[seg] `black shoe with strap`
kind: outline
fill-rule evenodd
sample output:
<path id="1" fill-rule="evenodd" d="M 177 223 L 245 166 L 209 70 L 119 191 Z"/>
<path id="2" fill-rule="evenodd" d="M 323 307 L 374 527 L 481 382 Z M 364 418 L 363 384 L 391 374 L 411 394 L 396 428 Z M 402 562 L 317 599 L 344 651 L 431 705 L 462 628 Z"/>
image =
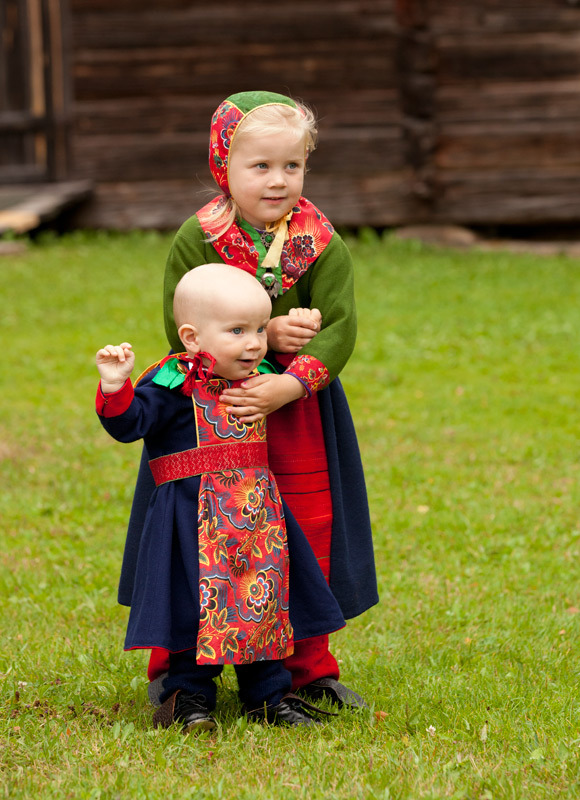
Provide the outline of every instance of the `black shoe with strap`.
<path id="1" fill-rule="evenodd" d="M 315 700 L 326 698 L 341 708 L 346 708 L 353 711 L 363 709 L 367 709 L 368 705 L 362 697 L 354 691 L 338 681 L 329 677 L 324 677 L 310 683 L 299 689 L 300 693 L 305 695 L 309 698 Z"/>
<path id="2" fill-rule="evenodd" d="M 313 713 L 329 716 L 336 716 L 335 714 L 323 710 L 294 694 L 288 692 L 277 705 L 265 706 L 261 708 L 245 711 L 247 718 L 252 721 L 262 722 L 272 725 L 299 726 L 310 726 L 320 724 L 320 720 L 314 718 Z"/>
<path id="3" fill-rule="evenodd" d="M 178 690 L 169 697 L 157 710 L 153 715 L 154 727 L 169 727 L 175 723 L 181 723 L 184 734 L 193 731 L 206 731 L 215 729 L 217 724 L 213 717 L 209 713 L 205 697 L 200 694 L 194 694 Z"/>

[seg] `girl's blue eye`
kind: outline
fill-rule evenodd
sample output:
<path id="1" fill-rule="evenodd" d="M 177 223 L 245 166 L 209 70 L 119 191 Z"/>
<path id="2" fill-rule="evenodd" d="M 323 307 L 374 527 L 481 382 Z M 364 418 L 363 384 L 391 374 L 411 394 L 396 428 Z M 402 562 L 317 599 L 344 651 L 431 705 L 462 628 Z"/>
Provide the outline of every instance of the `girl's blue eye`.
<path id="1" fill-rule="evenodd" d="M 265 327 L 264 326 L 260 326 L 257 332 L 259 333 L 263 333 L 265 331 Z"/>

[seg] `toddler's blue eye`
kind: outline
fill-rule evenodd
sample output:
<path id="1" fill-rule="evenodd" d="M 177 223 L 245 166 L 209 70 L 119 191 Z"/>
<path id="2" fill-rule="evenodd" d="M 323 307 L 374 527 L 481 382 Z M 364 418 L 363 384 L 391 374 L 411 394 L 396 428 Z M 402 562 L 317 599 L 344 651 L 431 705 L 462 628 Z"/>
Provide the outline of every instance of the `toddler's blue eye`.
<path id="1" fill-rule="evenodd" d="M 232 329 L 232 333 L 236 334 L 237 335 L 241 334 L 243 331 L 244 330 L 240 327 L 237 327 Z"/>

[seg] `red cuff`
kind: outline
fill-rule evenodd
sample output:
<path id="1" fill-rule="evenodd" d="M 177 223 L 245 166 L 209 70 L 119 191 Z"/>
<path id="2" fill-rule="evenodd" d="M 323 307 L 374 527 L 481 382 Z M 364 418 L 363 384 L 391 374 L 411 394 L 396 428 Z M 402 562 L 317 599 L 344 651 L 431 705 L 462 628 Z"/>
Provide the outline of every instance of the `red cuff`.
<path id="1" fill-rule="evenodd" d="M 130 406 L 134 396 L 134 388 L 129 378 L 118 391 L 111 393 L 103 393 L 100 382 L 97 390 L 96 401 L 96 410 L 99 415 L 107 418 L 118 416 L 124 413 Z"/>
<path id="2" fill-rule="evenodd" d="M 329 373 L 324 364 L 312 356 L 308 355 L 300 355 L 295 357 L 285 371 L 285 374 L 291 374 L 301 382 L 305 387 L 310 397 L 314 392 L 326 387 L 329 382 Z"/>

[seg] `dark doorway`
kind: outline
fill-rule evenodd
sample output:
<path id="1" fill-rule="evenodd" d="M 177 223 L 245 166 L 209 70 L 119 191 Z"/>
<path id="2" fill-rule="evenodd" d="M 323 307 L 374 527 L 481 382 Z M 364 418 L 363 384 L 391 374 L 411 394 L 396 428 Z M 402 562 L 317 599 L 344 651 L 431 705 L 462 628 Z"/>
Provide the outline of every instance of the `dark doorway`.
<path id="1" fill-rule="evenodd" d="M 65 6 L 63 0 L 2 0 L 0 6 L 0 184 L 22 184 L 54 181 L 66 178 L 69 161 L 67 142 L 68 113 L 67 71 L 65 61 Z"/>

